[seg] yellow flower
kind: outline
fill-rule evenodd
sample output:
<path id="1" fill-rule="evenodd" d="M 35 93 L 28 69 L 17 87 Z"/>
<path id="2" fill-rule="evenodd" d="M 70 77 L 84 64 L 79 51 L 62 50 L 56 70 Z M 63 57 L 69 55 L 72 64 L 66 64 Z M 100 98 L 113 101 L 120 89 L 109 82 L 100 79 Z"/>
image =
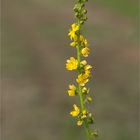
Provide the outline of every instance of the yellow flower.
<path id="1" fill-rule="evenodd" d="M 83 35 L 80 35 L 80 42 L 82 42 L 83 44 L 84 40 L 85 40 Z"/>
<path id="2" fill-rule="evenodd" d="M 77 125 L 80 126 L 83 124 L 83 121 L 79 120 L 78 122 L 77 120 Z"/>
<path id="3" fill-rule="evenodd" d="M 74 110 L 71 112 L 69 113 L 74 117 L 75 117 L 79 115 L 80 111 L 81 110 L 77 107 L 78 106 L 74 104 L 73 106 Z"/>
<path id="4" fill-rule="evenodd" d="M 68 92 L 69 96 L 75 96 L 76 88 L 74 85 L 69 85 L 69 89 Z"/>
<path id="5" fill-rule="evenodd" d="M 89 53 L 89 49 L 90 48 L 86 47 L 82 49 L 81 52 L 84 57 L 88 57 Z"/>
<path id="6" fill-rule="evenodd" d="M 86 65 L 84 68 L 85 72 L 84 73 L 88 78 L 90 74 L 90 69 L 93 67 L 90 65 Z"/>
<path id="7" fill-rule="evenodd" d="M 90 75 L 90 70 L 88 70 L 92 68 L 92 66 L 90 65 L 85 65 L 84 68 L 84 73 L 83 73 L 77 76 L 79 77 L 76 79 L 77 83 L 78 83 L 82 86 L 83 86 L 89 81 L 88 78 Z M 86 64 L 85 61 L 84 63 Z"/>
<path id="8" fill-rule="evenodd" d="M 69 34 L 71 41 L 72 39 L 77 40 L 77 36 L 76 33 L 80 28 L 78 24 L 77 26 L 74 22 L 74 25 L 73 23 L 71 27 L 73 28 L 69 31 L 68 36 Z"/>
<path id="9" fill-rule="evenodd" d="M 84 60 L 79 63 L 85 66 L 87 63 L 87 62 L 88 61 Z"/>
<path id="10" fill-rule="evenodd" d="M 87 47 L 88 45 L 88 43 L 87 39 L 85 39 L 83 35 L 80 35 L 80 41 L 82 46 Z"/>
<path id="11" fill-rule="evenodd" d="M 68 70 L 73 70 L 77 69 L 78 65 L 78 61 L 73 57 L 69 57 L 71 58 L 68 60 L 67 59 L 66 68 Z"/>
<path id="12" fill-rule="evenodd" d="M 85 71 L 91 69 L 93 67 L 91 65 L 87 65 L 84 67 Z"/>
<path id="13" fill-rule="evenodd" d="M 87 74 L 82 74 L 78 75 L 78 78 L 76 80 L 78 84 L 79 82 L 80 86 L 84 86 L 89 80 L 88 79 L 89 75 L 86 73 Z"/>
<path id="14" fill-rule="evenodd" d="M 72 30 L 76 32 L 77 31 L 80 29 L 79 25 L 76 25 L 74 22 L 71 27 L 72 27 Z"/>

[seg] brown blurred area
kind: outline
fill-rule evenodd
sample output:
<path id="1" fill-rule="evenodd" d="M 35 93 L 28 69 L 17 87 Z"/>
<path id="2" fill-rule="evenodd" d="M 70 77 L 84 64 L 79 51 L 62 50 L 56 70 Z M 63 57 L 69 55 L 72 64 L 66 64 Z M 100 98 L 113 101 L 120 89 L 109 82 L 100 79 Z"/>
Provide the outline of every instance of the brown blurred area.
<path id="1" fill-rule="evenodd" d="M 61 0 L 3 0 L 1 3 L 2 10 L 1 27 L 2 48 L 1 49 L 1 99 L 1 139 L 4 140 L 85 140 L 86 138 L 84 130 L 75 125 L 76 121 L 69 115 L 73 103 L 79 103 L 78 97 L 70 99 L 67 95 L 68 84 L 75 81 L 75 73 L 66 71 L 65 66 L 66 59 L 72 56 L 76 56 L 76 51 L 69 46 L 70 41 L 67 35 L 69 27 L 74 21 L 72 9 L 75 1 Z M 90 56 L 88 62 L 95 67 L 92 77 L 88 86 L 91 87 L 91 93 L 93 97 L 93 101 L 91 109 L 95 116 L 96 126 L 99 131 L 99 137 L 97 140 L 138 140 L 138 52 L 138 10 L 138 0 L 124 0 L 123 2 L 120 0 L 107 0 L 105 3 L 103 0 L 93 1 L 89 1 L 87 5 L 88 13 L 88 20 L 83 29 L 86 37 L 90 43 Z"/>

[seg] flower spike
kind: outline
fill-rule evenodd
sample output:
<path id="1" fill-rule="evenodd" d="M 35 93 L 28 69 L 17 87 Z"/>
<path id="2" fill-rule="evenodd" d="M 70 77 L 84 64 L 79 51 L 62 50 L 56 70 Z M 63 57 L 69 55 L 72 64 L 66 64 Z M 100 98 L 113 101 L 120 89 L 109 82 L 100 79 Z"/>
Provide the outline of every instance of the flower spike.
<path id="1" fill-rule="evenodd" d="M 76 82 L 75 84 L 70 84 L 69 87 L 68 92 L 67 92 L 69 96 L 74 97 L 77 95 L 78 95 L 80 99 L 80 103 L 79 107 L 75 104 L 73 105 L 73 109 L 70 113 L 71 116 L 75 118 L 77 118 L 77 125 L 80 126 L 84 126 L 86 130 L 87 134 L 87 138 L 88 140 L 92 140 L 93 136 L 96 137 L 98 136 L 98 132 L 95 127 L 92 132 L 91 129 L 90 125 L 95 123 L 94 122 L 94 121 L 92 113 L 88 110 L 88 105 L 93 101 L 89 92 L 89 88 L 85 87 L 85 86 L 89 81 L 91 76 L 91 72 L 92 66 L 88 64 L 88 62 L 84 59 L 87 58 L 89 56 L 90 52 L 88 40 L 86 39 L 82 33 L 81 29 L 87 18 L 86 13 L 87 15 L 87 11 L 85 8 L 85 3 L 89 0 L 77 0 L 77 1 L 74 7 L 75 16 L 77 19 L 77 21 L 71 25 L 68 35 L 69 36 L 71 41 L 70 46 L 77 50 L 77 58 L 73 57 L 70 57 L 66 62 L 66 69 L 70 71 L 74 71 L 73 70 L 77 71 L 77 75 Z"/>

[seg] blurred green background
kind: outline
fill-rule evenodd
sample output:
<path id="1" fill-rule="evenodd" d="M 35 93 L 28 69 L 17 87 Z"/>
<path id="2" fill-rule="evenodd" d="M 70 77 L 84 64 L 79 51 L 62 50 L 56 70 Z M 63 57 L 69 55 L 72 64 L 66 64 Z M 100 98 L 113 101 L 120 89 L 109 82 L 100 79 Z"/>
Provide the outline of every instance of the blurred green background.
<path id="1" fill-rule="evenodd" d="M 2 9 L 2 47 L 3 45 L 2 54 L 1 68 L 2 74 L 1 79 L 2 89 L 1 112 L 2 140 L 86 140 L 85 130 L 75 125 L 75 120 L 69 114 L 72 108 L 73 102 L 79 104 L 79 98 L 69 98 L 67 94 L 68 84 L 72 82 L 75 78 L 73 73 L 66 71 L 65 66 L 66 59 L 76 54 L 75 50 L 69 46 L 70 41 L 67 35 L 69 27 L 74 21 L 72 9 L 76 0 L 3 0 L 1 5 Z M 83 29 L 86 37 L 90 43 L 90 48 L 91 52 L 88 61 L 96 68 L 90 81 L 89 85 L 92 91 L 93 101 L 91 108 L 95 115 L 96 125 L 99 131 L 99 136 L 96 140 L 138 140 L 138 0 L 89 0 L 87 6 L 89 19 Z"/>

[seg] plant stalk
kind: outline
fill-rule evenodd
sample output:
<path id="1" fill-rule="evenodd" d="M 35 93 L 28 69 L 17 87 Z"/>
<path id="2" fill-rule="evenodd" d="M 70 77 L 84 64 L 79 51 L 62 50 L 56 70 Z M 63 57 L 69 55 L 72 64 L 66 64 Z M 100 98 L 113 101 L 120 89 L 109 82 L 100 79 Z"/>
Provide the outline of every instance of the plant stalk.
<path id="1" fill-rule="evenodd" d="M 84 111 L 86 109 L 85 106 L 84 99 L 82 91 L 82 86 L 78 85 L 78 91 L 80 98 L 80 102 L 82 111 Z M 79 29 L 78 38 L 78 42 L 79 44 L 77 46 L 77 53 L 78 67 L 80 66 L 81 58 L 81 53 L 80 38 L 80 31 Z M 88 122 L 85 120 L 84 123 L 87 135 L 88 140 L 92 140 L 91 134 Z M 78 75 L 81 74 L 79 67 L 78 69 Z"/>

